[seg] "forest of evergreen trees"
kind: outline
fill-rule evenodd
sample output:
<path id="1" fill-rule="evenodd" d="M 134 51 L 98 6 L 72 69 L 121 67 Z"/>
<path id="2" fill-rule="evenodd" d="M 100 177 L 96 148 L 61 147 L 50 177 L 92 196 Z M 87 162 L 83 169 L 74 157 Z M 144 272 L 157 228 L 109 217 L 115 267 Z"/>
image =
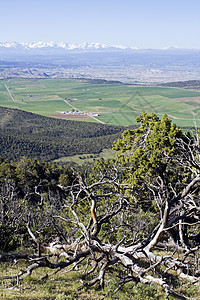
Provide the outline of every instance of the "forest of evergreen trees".
<path id="1" fill-rule="evenodd" d="M 119 138 L 124 129 L 123 127 L 111 126 L 89 122 L 81 122 L 68 120 L 54 119 L 15 109 L 0 107 L 0 113 L 1 117 L 0 122 L 0 156 L 7 159 L 16 161 L 23 157 L 32 158 L 36 158 L 41 160 L 48 161 L 62 157 L 78 154 L 91 153 L 99 153 L 103 149 L 112 147 L 113 142 Z"/>

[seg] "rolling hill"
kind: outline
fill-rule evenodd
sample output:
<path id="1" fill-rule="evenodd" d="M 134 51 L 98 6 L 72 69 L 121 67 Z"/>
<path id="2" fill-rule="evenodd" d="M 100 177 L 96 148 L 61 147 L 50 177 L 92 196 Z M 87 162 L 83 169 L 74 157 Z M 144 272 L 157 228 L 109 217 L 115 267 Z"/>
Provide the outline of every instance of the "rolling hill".
<path id="1" fill-rule="evenodd" d="M 50 161 L 61 157 L 87 153 L 98 153 L 107 148 L 111 148 L 114 141 L 120 137 L 124 127 L 111 126 L 95 123 L 82 122 L 67 120 L 54 119 L 23 111 L 16 109 L 0 107 L 0 113 L 1 117 L 0 122 L 0 156 L 6 159 L 15 161 L 24 156 L 30 158 L 36 158 L 45 161 Z"/>

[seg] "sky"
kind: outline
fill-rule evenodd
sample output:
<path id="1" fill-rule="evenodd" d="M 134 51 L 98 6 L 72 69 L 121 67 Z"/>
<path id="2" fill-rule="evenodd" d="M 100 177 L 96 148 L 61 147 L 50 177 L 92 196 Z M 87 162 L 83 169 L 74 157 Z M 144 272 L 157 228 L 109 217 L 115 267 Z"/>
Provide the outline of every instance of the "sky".
<path id="1" fill-rule="evenodd" d="M 159 49 L 167 47 L 193 48 L 200 49 L 200 0 L 137 0 L 64 0 L 0 0 L 1 7 L 0 18 L 0 42 L 11 41 L 22 42 L 45 41 L 76 43 L 80 44 L 86 42 L 93 43 L 97 42 L 110 45 L 121 45 L 142 48 L 150 48 Z"/>

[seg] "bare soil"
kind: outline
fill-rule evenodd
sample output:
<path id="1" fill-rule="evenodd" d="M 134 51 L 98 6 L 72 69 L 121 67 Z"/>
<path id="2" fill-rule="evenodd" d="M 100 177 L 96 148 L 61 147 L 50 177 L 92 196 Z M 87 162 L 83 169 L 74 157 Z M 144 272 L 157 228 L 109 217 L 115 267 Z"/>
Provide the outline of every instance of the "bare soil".
<path id="1" fill-rule="evenodd" d="M 76 114 L 78 115 L 74 114 L 58 114 L 54 115 L 51 115 L 51 117 L 55 118 L 70 119 L 91 119 L 91 117 L 87 115 L 81 114 Z"/>

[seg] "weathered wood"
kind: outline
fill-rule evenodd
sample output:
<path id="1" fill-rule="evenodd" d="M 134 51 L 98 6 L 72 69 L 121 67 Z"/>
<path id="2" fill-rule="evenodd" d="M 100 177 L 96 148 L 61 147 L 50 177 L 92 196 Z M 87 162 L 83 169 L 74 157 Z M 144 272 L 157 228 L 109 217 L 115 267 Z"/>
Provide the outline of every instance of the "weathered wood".
<path id="1" fill-rule="evenodd" d="M 28 260 L 36 258 L 38 256 L 34 255 L 26 254 L 15 253 L 11 254 L 13 253 L 9 254 L 0 254 L 0 262 L 8 262 L 17 260 L 22 259 Z"/>

